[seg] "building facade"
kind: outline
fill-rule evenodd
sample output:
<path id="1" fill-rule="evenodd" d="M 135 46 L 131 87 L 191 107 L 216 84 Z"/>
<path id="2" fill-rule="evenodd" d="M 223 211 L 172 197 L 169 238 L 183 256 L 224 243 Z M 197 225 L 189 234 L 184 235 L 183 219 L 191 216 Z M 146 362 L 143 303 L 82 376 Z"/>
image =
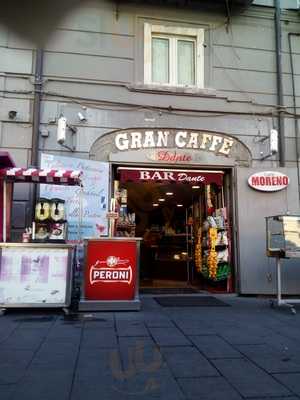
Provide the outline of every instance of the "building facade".
<path id="1" fill-rule="evenodd" d="M 299 212 L 299 143 L 297 117 L 300 95 L 300 18 L 297 1 L 282 1 L 277 30 L 280 40 L 276 40 L 276 10 L 272 1 L 218 2 L 216 7 L 198 6 L 194 3 L 184 6 L 159 2 L 65 1 L 60 2 L 59 11 L 45 8 L 34 13 L 27 8 L 21 9 L 17 18 L 8 7 L 0 21 L 0 146 L 11 153 L 18 167 L 39 164 L 41 152 L 109 162 L 113 165 L 138 165 L 189 168 L 216 168 L 228 171 L 227 196 L 231 206 L 231 217 L 234 246 L 234 265 L 237 291 L 244 294 L 270 293 L 275 291 L 275 271 L 265 253 L 265 216 L 274 214 Z M 288 189 L 272 193 L 259 193 L 248 186 L 248 179 L 253 173 L 272 170 L 284 173 L 290 178 Z M 28 222 L 31 194 L 28 188 L 18 185 L 15 195 L 13 225 L 15 233 L 21 232 Z M 294 270 L 292 261 L 287 267 L 285 292 L 299 293 L 296 280 L 300 273 Z M 163 148 L 162 143 L 152 143 L 150 131 L 157 140 L 159 132 L 167 132 L 173 143 L 167 146 L 169 154 L 151 151 Z M 65 116 L 69 126 L 64 143 L 57 142 L 57 124 L 60 116 Z M 272 151 L 270 137 L 273 130 L 279 132 L 279 151 Z M 195 137 L 201 138 L 202 142 L 195 143 Z"/>

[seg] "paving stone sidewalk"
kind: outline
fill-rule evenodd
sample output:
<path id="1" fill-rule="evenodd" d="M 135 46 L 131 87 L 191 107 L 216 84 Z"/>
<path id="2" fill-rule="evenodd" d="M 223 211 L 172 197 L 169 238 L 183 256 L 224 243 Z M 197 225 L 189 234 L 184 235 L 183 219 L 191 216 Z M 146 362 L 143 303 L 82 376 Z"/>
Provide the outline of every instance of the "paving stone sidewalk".
<path id="1" fill-rule="evenodd" d="M 203 307 L 163 308 L 148 294 L 142 298 L 143 307 L 141 312 L 87 313 L 72 317 L 65 317 L 58 311 L 29 312 L 13 311 L 0 318 L 0 400 L 131 400 L 135 399 L 164 400 L 190 399 L 205 400 L 239 400 L 243 399 L 270 400 L 291 400 L 300 399 L 300 308 L 297 315 L 290 314 L 288 310 L 271 309 L 267 299 L 245 298 L 221 295 L 216 295 L 231 307 Z"/>

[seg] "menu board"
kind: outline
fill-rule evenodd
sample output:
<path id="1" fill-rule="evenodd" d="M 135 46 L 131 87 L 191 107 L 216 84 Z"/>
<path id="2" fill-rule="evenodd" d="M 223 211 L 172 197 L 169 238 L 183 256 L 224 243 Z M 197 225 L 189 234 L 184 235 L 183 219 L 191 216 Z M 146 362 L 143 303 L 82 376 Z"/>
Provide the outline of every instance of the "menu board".
<path id="1" fill-rule="evenodd" d="M 68 263 L 69 249 L 52 248 L 16 247 L 2 247 L 0 255 L 0 305 L 19 304 L 60 304 L 65 305 L 67 300 L 68 268 Z"/>
<path id="2" fill-rule="evenodd" d="M 299 251 L 300 249 L 300 218 L 296 216 L 284 216 L 283 219 L 283 230 L 284 228 L 286 250 Z"/>

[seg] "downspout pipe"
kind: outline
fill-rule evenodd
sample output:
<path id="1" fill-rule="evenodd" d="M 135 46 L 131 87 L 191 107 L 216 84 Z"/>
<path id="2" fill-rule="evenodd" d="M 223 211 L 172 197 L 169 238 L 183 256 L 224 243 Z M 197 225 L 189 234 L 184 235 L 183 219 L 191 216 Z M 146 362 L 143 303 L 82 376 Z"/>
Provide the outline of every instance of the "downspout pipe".
<path id="1" fill-rule="evenodd" d="M 40 124 L 41 102 L 41 94 L 43 83 L 42 78 L 43 80 L 43 63 L 44 53 L 42 48 L 38 48 L 36 52 L 35 75 L 34 85 L 35 87 L 34 95 L 33 114 L 33 121 L 32 144 L 32 149 L 31 162 L 32 166 L 37 166 L 38 164 L 39 139 L 40 135 Z"/>
<path id="2" fill-rule="evenodd" d="M 296 148 L 297 168 L 298 188 L 299 202 L 300 200 L 300 181 L 299 160 L 299 152 L 300 154 L 299 145 L 299 122 L 297 116 L 296 92 L 295 85 L 294 64 L 293 59 L 292 46 L 292 42 L 291 40 L 292 36 L 296 37 L 300 37 L 300 33 L 296 33 L 290 32 L 288 34 L 289 53 L 290 61 L 291 72 L 292 88 L 293 100 L 294 122 L 295 132 Z"/>
<path id="3" fill-rule="evenodd" d="M 280 167 L 285 167 L 285 143 L 284 120 L 284 108 L 283 110 L 284 102 L 283 91 L 282 68 L 282 51 L 281 36 L 282 38 L 281 21 L 280 22 L 281 15 L 280 0 L 274 0 L 275 12 L 275 33 L 276 55 L 277 77 L 277 96 L 278 118 L 278 122 L 279 144 L 279 163 Z"/>
<path id="4" fill-rule="evenodd" d="M 39 158 L 40 130 L 41 99 L 42 95 L 43 81 L 43 68 L 44 52 L 42 48 L 37 48 L 36 53 L 35 71 L 34 82 L 34 89 L 33 114 L 32 137 L 32 145 L 31 162 L 31 166 L 38 167 Z M 37 196 L 37 186 L 38 185 L 34 184 L 31 191 L 30 200 L 30 212 L 26 214 L 30 217 L 30 220 L 26 222 L 30 224 L 33 218 L 34 211 L 33 211 Z"/>

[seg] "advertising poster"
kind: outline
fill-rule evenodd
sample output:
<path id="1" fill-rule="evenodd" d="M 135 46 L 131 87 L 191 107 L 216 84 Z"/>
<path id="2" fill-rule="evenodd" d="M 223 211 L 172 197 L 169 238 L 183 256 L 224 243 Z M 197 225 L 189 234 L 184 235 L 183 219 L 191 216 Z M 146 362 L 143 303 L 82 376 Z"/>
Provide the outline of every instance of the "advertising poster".
<path id="1" fill-rule="evenodd" d="M 82 178 L 83 184 L 82 213 L 81 238 L 94 238 L 108 235 L 108 222 L 106 216 L 108 209 L 109 167 L 108 163 L 99 162 L 71 157 L 66 157 L 47 154 L 42 154 L 41 159 L 41 169 L 67 169 L 80 170 L 83 174 Z M 81 189 L 77 186 L 40 185 L 40 197 L 49 198 L 59 198 L 65 200 L 66 214 L 66 218 L 68 222 L 68 241 L 78 240 L 79 202 L 80 191 Z"/>
<path id="2" fill-rule="evenodd" d="M 23 248 L 3 248 L 1 252 L 0 263 L 0 304 L 20 304 L 24 303 L 33 304 L 65 304 L 66 300 L 66 294 L 68 267 L 68 249 L 48 249 L 29 248 L 27 249 Z"/>

